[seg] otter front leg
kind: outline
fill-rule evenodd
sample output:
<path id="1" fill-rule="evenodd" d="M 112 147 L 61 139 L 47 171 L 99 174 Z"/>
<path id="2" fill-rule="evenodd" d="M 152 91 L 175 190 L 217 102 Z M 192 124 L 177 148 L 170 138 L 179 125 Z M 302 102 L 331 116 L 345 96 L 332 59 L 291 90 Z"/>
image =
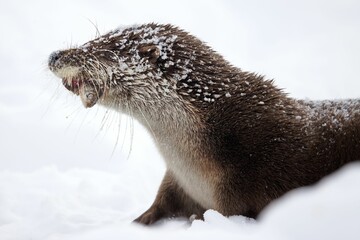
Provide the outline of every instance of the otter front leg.
<path id="1" fill-rule="evenodd" d="M 167 171 L 161 184 L 154 202 L 151 207 L 140 216 L 136 219 L 134 221 L 142 224 L 149 225 L 154 223 L 159 220 L 163 218 L 176 217 L 184 217 L 188 218 L 195 214 L 198 218 L 202 218 L 205 211 L 201 206 L 189 197 L 177 183 L 170 171 Z"/>

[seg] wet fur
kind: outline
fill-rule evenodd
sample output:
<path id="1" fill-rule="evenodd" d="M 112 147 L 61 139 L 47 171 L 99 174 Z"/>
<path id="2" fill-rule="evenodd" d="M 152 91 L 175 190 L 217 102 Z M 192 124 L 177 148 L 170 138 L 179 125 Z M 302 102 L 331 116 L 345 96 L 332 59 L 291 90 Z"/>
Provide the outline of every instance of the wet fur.
<path id="1" fill-rule="evenodd" d="M 239 214 L 255 218 L 267 204 L 292 189 L 312 184 L 347 163 L 360 159 L 360 100 L 314 102 L 292 99 L 276 87 L 272 82 L 259 75 L 236 68 L 198 39 L 183 31 L 170 25 L 147 24 L 115 30 L 87 43 L 80 47 L 56 52 L 49 58 L 49 68 L 59 77 L 65 79 L 64 84 L 69 90 L 76 92 L 71 80 L 80 78 L 82 84 L 92 84 L 98 88 L 101 93 L 96 100 L 98 104 L 129 114 L 140 121 L 153 137 L 166 162 L 167 171 L 153 205 L 135 221 L 144 224 L 151 224 L 162 218 L 173 217 L 189 217 L 195 214 L 200 219 L 206 209 L 214 209 L 227 216 Z M 71 73 L 65 69 L 72 69 Z"/>

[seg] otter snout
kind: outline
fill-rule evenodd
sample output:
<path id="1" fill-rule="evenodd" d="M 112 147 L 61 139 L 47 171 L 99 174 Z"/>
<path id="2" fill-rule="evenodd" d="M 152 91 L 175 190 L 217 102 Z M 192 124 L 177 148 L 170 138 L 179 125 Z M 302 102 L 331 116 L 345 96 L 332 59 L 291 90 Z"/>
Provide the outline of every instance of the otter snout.
<path id="1" fill-rule="evenodd" d="M 75 49 L 69 49 L 67 50 L 61 50 L 55 51 L 51 53 L 48 59 L 48 65 L 49 69 L 57 75 L 59 75 L 57 73 L 67 68 L 78 69 L 80 68 L 79 60 L 79 56 L 77 50 Z M 62 75 L 58 77 L 62 78 Z"/>
<path id="2" fill-rule="evenodd" d="M 48 66 L 51 71 L 54 71 L 57 61 L 61 58 L 61 51 L 56 51 L 52 53 L 51 53 L 48 59 Z"/>
<path id="3" fill-rule="evenodd" d="M 70 49 L 68 50 L 64 50 L 56 51 L 50 54 L 48 61 L 48 66 L 51 71 L 58 77 L 62 79 L 62 82 L 65 88 L 77 95 L 79 95 L 84 106 L 87 108 L 93 107 L 102 96 L 104 92 L 104 85 L 102 81 L 95 78 L 100 76 L 98 75 L 94 75 L 95 79 L 87 75 L 83 70 L 82 61 L 80 60 L 82 57 L 81 52 L 76 49 Z"/>
<path id="4" fill-rule="evenodd" d="M 79 66 L 78 62 L 79 62 L 77 58 L 72 49 L 68 50 L 63 50 L 55 51 L 51 53 L 48 59 L 48 68 L 58 77 L 62 79 L 70 86 L 72 82 L 75 78 L 77 81 L 82 79 L 81 72 L 81 66 Z"/>

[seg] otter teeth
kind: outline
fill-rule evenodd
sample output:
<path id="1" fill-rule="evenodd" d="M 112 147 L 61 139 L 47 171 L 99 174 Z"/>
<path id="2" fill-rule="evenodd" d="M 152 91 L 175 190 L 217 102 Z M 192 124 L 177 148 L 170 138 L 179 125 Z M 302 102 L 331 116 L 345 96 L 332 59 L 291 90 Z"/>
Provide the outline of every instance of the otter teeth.
<path id="1" fill-rule="evenodd" d="M 73 88 L 80 88 L 81 83 L 82 82 L 77 80 L 77 79 L 72 79 L 72 80 L 71 84 Z"/>
<path id="2" fill-rule="evenodd" d="M 63 84 L 65 87 L 67 89 L 77 95 L 79 95 L 79 90 L 81 86 L 83 83 L 83 81 L 73 78 L 66 78 L 62 79 Z"/>
<path id="3" fill-rule="evenodd" d="M 79 95 L 84 107 L 89 108 L 94 106 L 102 95 L 103 91 L 101 87 L 94 81 L 86 80 L 86 81 L 80 78 L 63 78 L 62 81 L 65 88 L 77 95 Z"/>

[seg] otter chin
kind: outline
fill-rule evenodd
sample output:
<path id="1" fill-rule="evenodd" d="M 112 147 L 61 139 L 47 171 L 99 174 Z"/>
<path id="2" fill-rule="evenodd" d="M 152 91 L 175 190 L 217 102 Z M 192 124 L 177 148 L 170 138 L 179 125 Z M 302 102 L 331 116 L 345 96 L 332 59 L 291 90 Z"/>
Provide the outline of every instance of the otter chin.
<path id="1" fill-rule="evenodd" d="M 185 31 L 171 25 L 164 25 L 151 23 L 115 29 L 78 47 L 54 52 L 49 56 L 48 67 L 61 80 L 65 88 L 79 96 L 84 106 L 88 108 L 97 104 L 132 116 L 144 125 L 153 138 L 165 161 L 167 169 L 154 202 L 135 222 L 150 225 L 161 219 L 173 217 L 202 218 L 206 209 L 214 209 L 226 216 L 241 215 L 256 218 L 270 202 L 295 188 L 311 185 L 348 163 L 360 159 L 360 99 L 311 101 L 291 98 L 274 84 L 263 76 L 235 67 L 203 42 Z"/>

